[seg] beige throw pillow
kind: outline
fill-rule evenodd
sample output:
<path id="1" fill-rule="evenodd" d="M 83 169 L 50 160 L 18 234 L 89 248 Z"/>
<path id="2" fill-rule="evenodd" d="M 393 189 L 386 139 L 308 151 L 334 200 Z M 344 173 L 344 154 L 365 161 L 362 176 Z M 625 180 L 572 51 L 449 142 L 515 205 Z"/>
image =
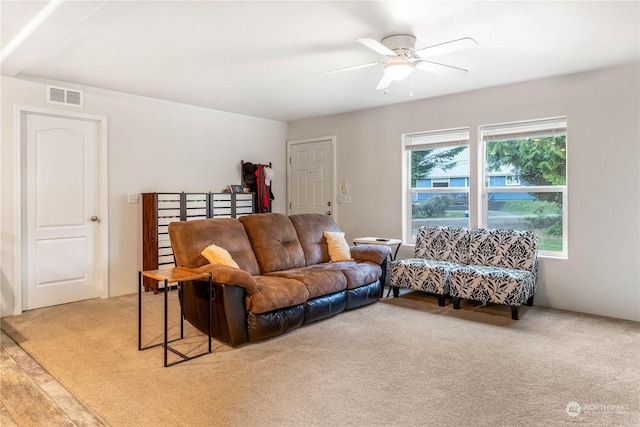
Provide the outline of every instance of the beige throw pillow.
<path id="1" fill-rule="evenodd" d="M 208 260 L 210 264 L 215 264 L 224 265 L 236 268 L 240 268 L 237 264 L 233 259 L 227 250 L 218 246 L 214 244 L 211 244 L 200 253 Z"/>
<path id="2" fill-rule="evenodd" d="M 329 255 L 331 262 L 335 262 L 342 261 L 351 260 L 350 248 L 346 241 L 344 236 L 345 232 L 336 232 L 324 231 L 324 236 L 327 242 Z"/>

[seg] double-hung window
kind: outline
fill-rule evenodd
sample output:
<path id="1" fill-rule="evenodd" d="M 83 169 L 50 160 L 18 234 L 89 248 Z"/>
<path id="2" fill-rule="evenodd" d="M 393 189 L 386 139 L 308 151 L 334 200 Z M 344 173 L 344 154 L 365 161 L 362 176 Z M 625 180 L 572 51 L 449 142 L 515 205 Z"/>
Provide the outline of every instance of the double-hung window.
<path id="1" fill-rule="evenodd" d="M 404 152 L 403 171 L 405 178 L 406 194 L 404 194 L 404 242 L 415 242 L 418 229 L 423 225 L 441 225 L 469 227 L 469 175 L 470 171 L 469 130 L 465 128 L 430 132 L 403 135 Z"/>
<path id="2" fill-rule="evenodd" d="M 554 119 L 486 126 L 480 128 L 483 155 L 481 173 L 483 209 L 481 224 L 489 228 L 506 228 L 536 230 L 539 238 L 539 250 L 541 255 L 567 257 L 567 118 Z"/>
<path id="3" fill-rule="evenodd" d="M 537 231 L 539 241 L 539 253 L 544 256 L 567 257 L 567 197 L 567 118 L 557 118 L 504 124 L 480 126 L 478 130 L 478 142 L 472 142 L 474 150 L 470 150 L 469 129 L 465 128 L 408 134 L 403 135 L 403 175 L 404 179 L 403 208 L 403 238 L 405 243 L 414 243 L 420 226 L 444 226 L 502 228 Z M 469 204 L 470 198 L 478 203 Z"/>

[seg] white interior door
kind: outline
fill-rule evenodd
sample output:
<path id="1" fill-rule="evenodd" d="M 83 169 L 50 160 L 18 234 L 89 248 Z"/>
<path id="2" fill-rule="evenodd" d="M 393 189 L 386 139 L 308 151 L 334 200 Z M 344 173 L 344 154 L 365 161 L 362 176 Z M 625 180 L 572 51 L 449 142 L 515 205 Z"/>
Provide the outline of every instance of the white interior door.
<path id="1" fill-rule="evenodd" d="M 316 213 L 334 216 L 335 195 L 334 190 L 334 159 L 335 137 L 300 141 L 289 141 L 289 191 L 290 197 L 289 210 L 290 214 Z"/>
<path id="2" fill-rule="evenodd" d="M 98 273 L 97 239 L 100 223 L 98 177 L 98 124 L 94 121 L 57 117 L 29 113 L 26 118 L 26 131 L 24 135 L 26 146 L 26 243 L 26 294 L 23 303 L 23 309 L 31 309 L 99 297 L 103 286 Z"/>

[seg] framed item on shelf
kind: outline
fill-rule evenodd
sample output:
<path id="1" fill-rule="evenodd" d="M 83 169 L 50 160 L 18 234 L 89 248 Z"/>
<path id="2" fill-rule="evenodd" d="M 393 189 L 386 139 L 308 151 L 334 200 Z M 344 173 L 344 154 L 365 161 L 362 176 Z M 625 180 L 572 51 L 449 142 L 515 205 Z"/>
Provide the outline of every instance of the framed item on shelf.
<path id="1" fill-rule="evenodd" d="M 241 185 L 229 185 L 230 191 L 233 193 L 243 193 L 244 191 L 243 186 Z"/>

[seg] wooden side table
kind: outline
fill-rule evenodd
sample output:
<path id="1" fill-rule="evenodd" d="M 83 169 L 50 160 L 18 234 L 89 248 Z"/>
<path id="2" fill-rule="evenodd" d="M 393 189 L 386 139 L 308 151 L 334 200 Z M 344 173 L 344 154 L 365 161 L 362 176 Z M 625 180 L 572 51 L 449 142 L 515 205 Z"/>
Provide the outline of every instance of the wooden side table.
<path id="1" fill-rule="evenodd" d="M 139 271 L 138 302 L 138 349 L 139 351 L 160 346 L 164 346 L 164 366 L 167 367 L 211 353 L 212 349 L 211 342 L 211 327 L 212 305 L 213 290 L 211 273 L 195 273 L 186 269 L 178 268 L 167 269 Z M 168 340 L 168 328 L 167 324 L 168 310 L 168 301 L 169 283 L 181 283 L 191 281 L 192 285 L 194 280 L 207 279 L 208 281 L 209 300 L 208 313 L 208 351 L 192 356 L 188 356 L 177 350 L 169 346 L 169 343 L 178 341 L 184 338 L 184 314 L 181 304 L 180 313 L 180 337 L 172 340 Z M 160 282 L 164 281 L 164 338 L 163 342 L 157 343 L 142 347 L 142 296 L 143 278 L 149 278 Z M 183 359 L 168 364 L 168 351 L 169 351 L 179 356 Z"/>
<path id="2" fill-rule="evenodd" d="M 382 245 L 390 247 L 391 251 L 389 255 L 390 261 L 394 261 L 396 258 L 400 247 L 402 243 L 402 240 L 382 237 L 361 237 L 353 239 L 354 245 L 363 244 L 369 244 Z M 382 286 L 380 297 L 383 297 L 384 286 Z M 386 296 L 388 297 L 391 291 L 391 286 Z M 395 245 L 395 251 L 393 248 Z"/>

